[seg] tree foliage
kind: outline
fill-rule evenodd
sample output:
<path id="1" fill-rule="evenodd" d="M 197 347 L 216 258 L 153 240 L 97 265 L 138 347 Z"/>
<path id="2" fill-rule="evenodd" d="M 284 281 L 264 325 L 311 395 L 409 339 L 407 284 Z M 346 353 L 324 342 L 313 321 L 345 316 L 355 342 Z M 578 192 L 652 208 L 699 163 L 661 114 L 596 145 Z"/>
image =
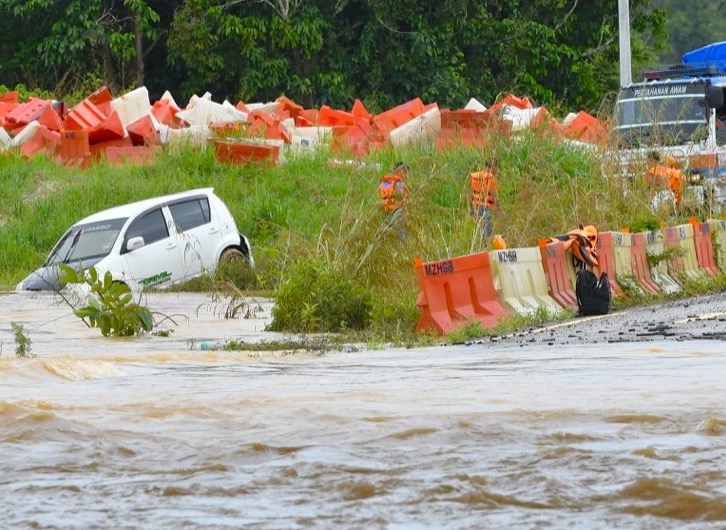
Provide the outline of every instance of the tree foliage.
<path id="1" fill-rule="evenodd" d="M 604 94 L 618 85 L 618 0 L 605 0 L 255 0 L 29 0 L 0 0 L 2 35 L 0 83 L 23 82 L 49 89 L 68 86 L 68 76 L 74 80 L 92 75 L 115 89 L 147 84 L 153 94 L 168 89 L 181 98 L 210 90 L 218 99 L 264 101 L 284 94 L 306 106 L 328 105 L 347 108 L 359 97 L 372 110 L 384 109 L 416 97 L 451 108 L 461 107 L 473 96 L 488 104 L 505 91 L 526 95 L 543 104 L 564 104 L 596 111 Z M 654 0 L 630 0 L 634 62 L 642 61 L 664 44 L 664 11 L 655 9 Z"/>
<path id="2" fill-rule="evenodd" d="M 669 35 L 668 45 L 660 54 L 660 61 L 664 64 L 679 63 L 684 53 L 712 43 L 726 41 L 726 0 L 714 0 L 707 2 L 695 2 L 691 0 L 657 0 L 656 5 L 668 13 L 665 27 Z"/>

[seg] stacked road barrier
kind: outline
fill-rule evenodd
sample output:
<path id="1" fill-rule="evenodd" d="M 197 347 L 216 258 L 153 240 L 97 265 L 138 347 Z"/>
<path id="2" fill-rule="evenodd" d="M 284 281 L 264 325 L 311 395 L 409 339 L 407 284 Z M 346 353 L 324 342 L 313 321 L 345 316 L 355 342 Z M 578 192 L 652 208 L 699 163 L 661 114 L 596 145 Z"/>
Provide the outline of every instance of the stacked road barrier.
<path id="1" fill-rule="evenodd" d="M 656 258 L 653 264 L 649 264 L 650 271 L 653 279 L 664 293 L 676 293 L 681 291 L 681 286 L 669 273 L 668 266 L 666 260 L 662 258 L 665 253 L 664 234 L 660 229 L 654 231 L 644 232 L 646 243 L 646 254 Z"/>
<path id="2" fill-rule="evenodd" d="M 539 240 L 538 247 L 509 249 L 478 253 L 425 264 L 419 257 L 414 261 L 419 291 L 417 303 L 421 316 L 417 326 L 418 331 L 432 330 L 443 335 L 469 323 L 478 322 L 485 328 L 496 327 L 502 319 L 518 315 L 531 315 L 543 310 L 553 316 L 566 310 L 576 312 L 575 277 L 571 250 L 566 250 L 562 240 Z M 627 232 L 600 232 L 598 240 L 599 269 L 594 270 L 596 274 L 607 273 L 613 297 L 625 295 L 620 283 L 632 278 L 643 292 L 652 294 L 679 292 L 687 279 L 703 279 L 726 273 L 726 221 L 712 220 L 702 223 L 692 220 L 689 224 L 667 227 L 661 230 L 631 234 Z"/>
<path id="3" fill-rule="evenodd" d="M 709 223 L 701 223 L 692 218 L 690 221 L 693 231 L 694 243 L 696 259 L 699 267 L 712 277 L 718 274 L 714 258 L 710 229 Z"/>
<path id="4" fill-rule="evenodd" d="M 704 271 L 699 267 L 695 249 L 693 225 L 689 224 L 685 224 L 672 227 L 667 227 L 663 229 L 666 241 L 666 248 L 674 248 L 678 255 L 668 261 L 669 270 L 674 276 L 683 275 L 692 279 L 702 279 L 705 275 Z"/>
<path id="5" fill-rule="evenodd" d="M 562 313 L 562 307 L 548 294 L 548 287 L 540 252 L 538 248 L 520 248 L 514 249 L 497 250 L 490 252 L 491 269 L 495 277 L 495 285 L 499 284 L 499 299 L 503 306 L 512 314 L 533 314 L 543 309 L 552 314 Z"/>
<path id="6" fill-rule="evenodd" d="M 709 220 L 708 222 L 712 236 L 713 249 L 715 261 L 718 269 L 721 273 L 726 273 L 726 221 L 722 220 Z"/>

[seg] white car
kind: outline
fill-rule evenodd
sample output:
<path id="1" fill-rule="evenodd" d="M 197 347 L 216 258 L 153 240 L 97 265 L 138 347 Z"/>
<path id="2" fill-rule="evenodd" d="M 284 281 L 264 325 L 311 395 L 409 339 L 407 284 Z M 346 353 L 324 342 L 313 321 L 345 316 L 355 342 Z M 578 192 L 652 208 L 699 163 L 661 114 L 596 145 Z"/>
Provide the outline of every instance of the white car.
<path id="1" fill-rule="evenodd" d="M 95 266 L 101 278 L 109 271 L 114 281 L 125 283 L 131 290 L 138 291 L 150 287 L 163 287 L 190 279 L 215 270 L 221 261 L 244 258 L 252 267 L 254 263 L 248 239 L 238 231 L 234 218 L 228 208 L 210 187 L 145 200 L 105 210 L 85 218 L 73 225 L 56 244 L 43 266 L 29 275 L 15 289 L 19 291 L 57 290 L 64 287 L 57 282 L 61 274 L 57 264 L 65 263 L 86 269 Z"/>

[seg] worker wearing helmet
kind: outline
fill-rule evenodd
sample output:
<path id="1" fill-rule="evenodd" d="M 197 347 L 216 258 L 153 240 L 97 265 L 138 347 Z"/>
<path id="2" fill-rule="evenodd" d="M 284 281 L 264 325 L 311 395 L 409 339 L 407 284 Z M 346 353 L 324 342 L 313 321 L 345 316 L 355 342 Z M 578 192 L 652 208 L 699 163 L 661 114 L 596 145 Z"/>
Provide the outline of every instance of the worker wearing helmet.
<path id="1" fill-rule="evenodd" d="M 404 226 L 404 217 L 406 204 L 409 193 L 408 187 L 406 179 L 410 170 L 409 166 L 402 162 L 397 162 L 394 166 L 393 173 L 385 175 L 381 178 L 379 186 L 379 192 L 382 202 L 382 207 L 385 214 L 388 226 L 394 229 L 394 230 L 403 241 L 406 238 Z"/>
<path id="2" fill-rule="evenodd" d="M 492 211 L 497 207 L 496 192 L 497 188 L 496 171 L 496 161 L 492 161 L 485 170 L 475 172 L 470 174 L 471 198 L 471 216 L 476 222 L 481 235 L 482 239 L 488 238 L 492 235 L 493 227 Z"/>
<path id="3" fill-rule="evenodd" d="M 654 195 L 651 202 L 652 209 L 656 212 L 668 204 L 668 209 L 673 208 L 673 211 L 677 216 L 680 212 L 685 184 L 685 177 L 682 172 L 678 169 L 677 163 L 673 157 L 668 157 L 664 162 L 658 152 L 654 151 L 648 154 L 649 167 L 645 175 L 645 183 L 647 188 L 654 191 Z"/>

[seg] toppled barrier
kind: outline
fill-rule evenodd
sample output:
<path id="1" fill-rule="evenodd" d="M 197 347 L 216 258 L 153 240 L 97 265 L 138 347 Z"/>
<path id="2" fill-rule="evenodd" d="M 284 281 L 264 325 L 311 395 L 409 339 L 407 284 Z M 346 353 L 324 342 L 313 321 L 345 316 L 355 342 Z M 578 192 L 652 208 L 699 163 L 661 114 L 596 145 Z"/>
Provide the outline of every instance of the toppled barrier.
<path id="1" fill-rule="evenodd" d="M 30 145 L 19 152 L 26 157 L 45 154 L 51 158 L 57 158 L 58 142 L 46 132 L 83 131 L 88 133 L 90 150 L 93 154 L 89 163 L 102 158 L 112 161 L 153 159 L 146 154 L 132 155 L 130 148 L 123 151 L 130 156 L 102 156 L 106 148 L 129 147 L 110 142 L 130 138 L 132 146 L 145 147 L 165 144 L 203 146 L 210 137 L 225 141 L 281 141 L 283 147 L 296 151 L 305 151 L 327 143 L 335 154 L 351 153 L 355 156 L 365 156 L 377 148 L 417 143 L 436 145 L 439 149 L 484 144 L 492 137 L 510 136 L 512 131 L 545 125 L 563 137 L 600 141 L 600 136 L 584 134 L 591 130 L 600 130 L 598 119 L 581 112 L 569 120 L 567 128 L 555 120 L 544 107 L 534 108 L 529 100 L 508 94 L 489 109 L 473 99 L 461 110 L 440 109 L 436 103 L 425 104 L 419 97 L 377 114 L 370 114 L 360 101 L 356 100 L 350 111 L 323 106 L 319 109 L 306 109 L 283 96 L 274 101 L 265 103 L 213 102 L 210 94 L 193 95 L 185 107 L 181 108 L 167 91 L 152 105 L 147 88 L 141 86 L 115 99 L 107 87 L 102 87 L 70 109 L 62 102 L 34 98 L 20 104 L 17 93 L 0 94 L 0 149 L 20 148 L 27 141 Z M 295 128 L 322 127 L 332 131 L 323 137 L 312 138 L 294 133 Z M 230 156 L 222 161 L 237 163 L 272 159 L 267 156 Z M 285 160 L 281 151 L 278 161 Z M 231 123 L 231 128 L 218 126 Z M 231 136 L 219 136 L 224 132 Z"/>

